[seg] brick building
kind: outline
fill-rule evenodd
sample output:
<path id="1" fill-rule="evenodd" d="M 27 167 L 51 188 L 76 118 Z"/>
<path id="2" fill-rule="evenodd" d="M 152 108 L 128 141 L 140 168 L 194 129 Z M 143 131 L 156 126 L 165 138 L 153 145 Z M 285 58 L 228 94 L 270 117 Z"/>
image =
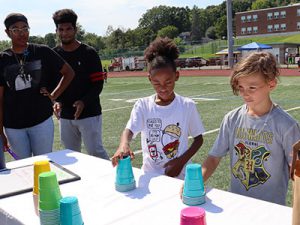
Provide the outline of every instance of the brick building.
<path id="1" fill-rule="evenodd" d="M 296 4 L 286 6 L 270 8 L 266 9 L 255 10 L 243 12 L 239 12 L 235 14 L 236 32 L 236 38 L 259 36 L 280 35 L 286 35 L 298 33 L 300 32 L 300 3 Z"/>

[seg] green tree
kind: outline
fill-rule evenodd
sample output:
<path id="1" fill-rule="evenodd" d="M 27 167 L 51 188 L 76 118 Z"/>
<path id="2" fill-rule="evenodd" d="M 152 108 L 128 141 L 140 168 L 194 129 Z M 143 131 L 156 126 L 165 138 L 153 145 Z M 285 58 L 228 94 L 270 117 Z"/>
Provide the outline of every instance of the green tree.
<path id="1" fill-rule="evenodd" d="M 192 41 L 200 41 L 203 36 L 203 33 L 201 31 L 201 24 L 199 11 L 197 7 L 195 6 L 194 6 L 191 13 L 192 13 L 191 26 L 191 37 Z"/>
<path id="2" fill-rule="evenodd" d="M 157 36 L 162 37 L 168 37 L 172 39 L 178 36 L 179 32 L 178 33 L 178 28 L 174 26 L 169 26 L 171 25 L 167 26 L 159 30 Z"/>
<path id="3" fill-rule="evenodd" d="M 49 34 L 46 34 L 44 38 L 45 44 L 49 46 L 51 48 L 55 47 L 56 45 L 56 34 L 52 33 L 47 33 Z"/>
<path id="4" fill-rule="evenodd" d="M 6 49 L 10 48 L 11 44 L 10 45 L 10 41 L 3 40 L 1 41 L 0 42 L 0 51 L 2 51 Z"/>
<path id="5" fill-rule="evenodd" d="M 86 34 L 85 32 L 84 39 L 84 43 L 85 43 L 91 46 L 97 50 L 98 51 L 99 51 L 98 40 L 98 36 L 96 34 L 87 32 Z"/>
<path id="6" fill-rule="evenodd" d="M 217 37 L 216 32 L 216 28 L 213 26 L 209 27 L 206 31 L 205 36 L 208 38 L 212 39 L 216 39 Z"/>
<path id="7" fill-rule="evenodd" d="M 146 12 L 147 13 L 143 14 L 139 21 L 139 28 L 147 28 L 151 30 L 156 34 L 162 28 L 167 26 L 172 25 L 178 28 L 179 32 L 188 31 L 190 30 L 189 9 L 187 8 L 172 7 L 166 6 L 157 6 L 159 7 L 154 7 Z"/>
<path id="8" fill-rule="evenodd" d="M 221 39 L 223 39 L 223 37 L 227 37 L 227 20 L 226 15 L 222 16 L 215 24 L 216 32 L 216 36 Z"/>
<path id="9" fill-rule="evenodd" d="M 256 1 L 252 3 L 252 5 L 251 9 L 253 10 L 262 9 L 269 8 L 274 6 L 274 2 L 267 0 L 256 0 Z"/>
<path id="10" fill-rule="evenodd" d="M 85 31 L 82 26 L 82 24 L 81 26 L 78 22 L 76 25 L 77 26 L 77 30 L 76 39 L 80 41 L 83 41 L 84 39 Z"/>
<path id="11" fill-rule="evenodd" d="M 40 36 L 30 36 L 29 38 L 29 42 L 32 43 L 41 44 L 45 44 L 44 38 Z"/>

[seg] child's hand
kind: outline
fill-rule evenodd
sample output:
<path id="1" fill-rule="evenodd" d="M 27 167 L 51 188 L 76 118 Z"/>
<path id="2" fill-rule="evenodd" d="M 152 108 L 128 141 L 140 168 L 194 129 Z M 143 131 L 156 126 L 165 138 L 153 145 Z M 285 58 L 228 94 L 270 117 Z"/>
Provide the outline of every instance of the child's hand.
<path id="1" fill-rule="evenodd" d="M 172 160 L 171 160 L 164 165 L 165 171 L 165 175 L 172 177 L 177 177 L 180 173 L 182 170 L 184 166 L 184 164 L 183 164 L 181 159 L 180 158 L 176 158 Z"/>
<path id="2" fill-rule="evenodd" d="M 293 147 L 293 152 L 292 163 L 290 169 L 290 176 L 293 181 L 294 179 L 294 173 L 297 157 L 298 152 L 300 152 L 300 140 L 294 144 Z"/>
<path id="3" fill-rule="evenodd" d="M 118 149 L 115 153 L 113 157 L 112 158 L 112 163 L 114 167 L 118 165 L 119 158 L 120 159 L 121 159 L 125 156 L 129 155 L 132 161 L 134 158 L 134 154 L 132 150 L 131 151 L 130 147 L 128 143 L 126 144 L 121 144 Z"/>

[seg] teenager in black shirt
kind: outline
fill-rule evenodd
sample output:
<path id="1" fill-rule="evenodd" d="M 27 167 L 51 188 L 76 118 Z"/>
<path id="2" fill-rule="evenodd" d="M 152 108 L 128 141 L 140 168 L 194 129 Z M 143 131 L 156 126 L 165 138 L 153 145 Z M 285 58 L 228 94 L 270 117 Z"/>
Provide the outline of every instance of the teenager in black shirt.
<path id="1" fill-rule="evenodd" d="M 76 26 L 77 16 L 74 11 L 67 9 L 63 9 L 54 13 L 53 17 L 56 27 L 56 31 L 61 43 L 61 44 L 54 49 L 61 57 L 69 63 L 75 72 L 75 76 L 70 85 L 60 97 L 54 107 L 57 116 L 60 112 L 60 132 L 61 141 L 65 148 L 77 151 L 81 151 L 81 138 L 89 154 L 95 156 L 106 159 L 110 159 L 109 158 L 102 144 L 102 121 L 101 108 L 99 96 L 102 90 L 104 77 L 103 77 L 101 61 L 95 50 L 91 47 L 80 42 L 75 38 L 77 30 Z"/>
<path id="2" fill-rule="evenodd" d="M 44 45 L 28 44 L 29 34 L 29 28 L 27 19 L 24 15 L 17 13 L 12 13 L 7 16 L 4 22 L 6 29 L 5 31 L 11 40 L 12 47 L 0 53 L 0 134 L 5 146 L 8 146 L 6 136 L 7 136 L 9 143 L 19 158 L 25 158 L 30 156 L 48 153 L 52 151 L 54 135 L 54 128 L 52 118 L 52 103 L 66 88 L 74 77 L 74 73 L 71 67 L 57 54 L 52 50 Z M 59 72 L 61 75 L 59 84 L 55 87 L 54 85 L 54 79 Z M 44 93 L 45 88 L 52 92 L 48 94 Z M 3 127 L 6 130 L 4 135 Z"/>

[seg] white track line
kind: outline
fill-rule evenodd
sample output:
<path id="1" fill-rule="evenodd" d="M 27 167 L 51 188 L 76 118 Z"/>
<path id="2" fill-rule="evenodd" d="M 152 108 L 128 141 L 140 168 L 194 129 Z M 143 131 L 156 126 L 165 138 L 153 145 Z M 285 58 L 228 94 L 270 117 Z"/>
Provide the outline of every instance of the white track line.
<path id="1" fill-rule="evenodd" d="M 221 91 L 217 92 L 214 92 L 203 94 L 192 96 L 187 96 L 190 98 L 202 96 L 205 96 L 213 94 L 221 93 L 230 92 L 228 91 Z M 128 106 L 120 107 L 109 109 L 101 110 L 104 112 L 117 110 L 126 108 L 133 107 L 133 104 L 132 106 Z M 134 100 L 136 99 L 130 99 L 126 100 L 126 102 L 129 101 Z M 142 90 L 141 88 L 140 90 Z M 123 91 L 122 93 L 124 93 Z"/>
<path id="2" fill-rule="evenodd" d="M 202 135 L 205 135 L 217 132 L 221 129 L 219 128 L 215 129 L 202 133 L 204 134 Z M 300 105 L 299 107 L 296 107 L 285 110 L 287 112 L 300 109 Z M 137 150 L 139 151 L 135 151 L 134 154 L 138 154 L 142 153 L 142 150 Z M 191 138 L 193 137 L 189 137 L 189 139 Z"/>
<path id="3" fill-rule="evenodd" d="M 119 108 L 106 109 L 102 110 L 102 112 L 115 111 L 116 110 L 128 108 L 132 108 L 133 107 L 131 104 L 131 106 L 117 107 Z"/>
<path id="4" fill-rule="evenodd" d="M 290 109 L 285 110 L 286 112 L 293 111 L 299 109 L 300 109 L 300 105 L 299 107 L 295 107 Z"/>

